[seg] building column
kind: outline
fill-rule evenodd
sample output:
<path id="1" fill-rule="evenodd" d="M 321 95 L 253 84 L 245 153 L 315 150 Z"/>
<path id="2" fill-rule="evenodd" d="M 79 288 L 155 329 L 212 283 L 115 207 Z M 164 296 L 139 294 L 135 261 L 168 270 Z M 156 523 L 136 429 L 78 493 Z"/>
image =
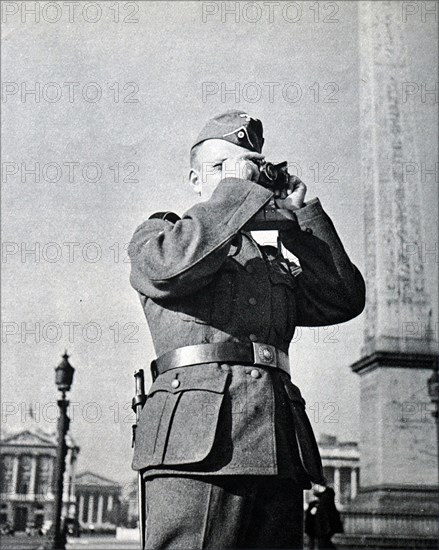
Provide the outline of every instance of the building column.
<path id="1" fill-rule="evenodd" d="M 113 507 L 113 496 L 111 493 L 109 496 L 108 494 L 107 509 L 108 511 L 112 511 Z"/>
<path id="2" fill-rule="evenodd" d="M 89 495 L 88 506 L 88 515 L 87 522 L 88 524 L 92 524 L 93 522 L 93 517 L 94 499 L 94 495 L 92 494 Z"/>
<path id="3" fill-rule="evenodd" d="M 335 466 L 334 471 L 334 482 L 335 502 L 340 505 L 341 495 L 340 474 L 340 468 Z"/>
<path id="4" fill-rule="evenodd" d="M 55 461 L 56 460 L 52 459 L 49 461 L 48 468 L 48 483 L 47 481 L 48 486 L 47 490 L 49 494 L 53 495 L 54 491 L 54 465 Z"/>
<path id="5" fill-rule="evenodd" d="M 68 508 L 70 488 L 70 470 L 71 454 L 71 450 L 72 449 L 68 448 L 65 460 L 65 468 L 63 482 L 63 504 L 64 508 Z"/>
<path id="6" fill-rule="evenodd" d="M 356 468 L 352 468 L 351 471 L 351 499 L 353 499 L 356 497 L 357 493 L 357 472 Z"/>
<path id="7" fill-rule="evenodd" d="M 29 488 L 29 494 L 31 495 L 32 499 L 32 500 L 36 500 L 36 492 L 37 470 L 37 456 L 33 454 L 31 461 L 31 470 Z"/>
<path id="8" fill-rule="evenodd" d="M 102 525 L 103 509 L 103 502 L 104 500 L 103 495 L 99 495 L 98 499 L 97 516 L 97 522 L 96 520 L 97 525 Z"/>
<path id="9" fill-rule="evenodd" d="M 75 483 L 75 473 L 77 457 L 79 451 L 79 447 L 72 447 L 72 451 L 70 468 L 69 483 L 69 517 L 74 518 L 78 516 L 77 503 Z"/>
<path id="10" fill-rule="evenodd" d="M 78 520 L 81 524 L 83 521 L 84 503 L 84 495 L 82 494 L 80 495 L 79 504 Z"/>
<path id="11" fill-rule="evenodd" d="M 11 492 L 15 495 L 16 495 L 18 491 L 18 482 L 19 462 L 19 456 L 17 455 L 13 457 L 12 482 Z"/>

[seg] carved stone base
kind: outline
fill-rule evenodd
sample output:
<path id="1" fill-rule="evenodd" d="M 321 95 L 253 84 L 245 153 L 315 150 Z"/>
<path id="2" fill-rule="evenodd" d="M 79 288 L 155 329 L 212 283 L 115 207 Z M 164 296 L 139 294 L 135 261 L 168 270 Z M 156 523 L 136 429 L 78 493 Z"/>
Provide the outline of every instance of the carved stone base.
<path id="1" fill-rule="evenodd" d="M 337 536 L 336 546 L 343 548 L 403 549 L 407 548 L 416 549 L 437 548 L 438 544 L 439 513 L 438 486 L 411 486 L 400 486 L 378 487 L 361 490 L 356 499 L 342 512 L 345 534 Z"/>
<path id="2" fill-rule="evenodd" d="M 341 548 L 396 549 L 417 549 L 438 548 L 439 506 L 436 427 L 431 413 L 433 409 L 428 393 L 427 380 L 437 366 L 438 356 L 433 353 L 426 354 L 377 350 L 361 359 L 351 366 L 352 370 L 360 375 L 361 423 L 360 454 L 360 490 L 356 498 L 343 512 L 345 534 L 337 536 L 337 546 Z"/>
<path id="3" fill-rule="evenodd" d="M 361 421 L 360 448 L 360 484 L 362 488 L 405 486 L 409 487 L 430 486 L 438 483 L 436 427 L 432 414 L 433 408 L 428 392 L 428 379 L 437 365 L 438 357 L 434 354 L 426 354 L 380 351 L 376 351 L 372 354 L 364 357 L 351 366 L 352 370 L 360 375 L 360 399 Z"/>
<path id="4" fill-rule="evenodd" d="M 337 535 L 333 537 L 332 541 L 338 549 L 349 550 L 357 550 L 361 549 L 376 550 L 436 550 L 438 543 L 436 537 L 428 538 L 421 538 L 414 536 L 407 536 L 397 535 L 393 536 L 371 535 Z"/>

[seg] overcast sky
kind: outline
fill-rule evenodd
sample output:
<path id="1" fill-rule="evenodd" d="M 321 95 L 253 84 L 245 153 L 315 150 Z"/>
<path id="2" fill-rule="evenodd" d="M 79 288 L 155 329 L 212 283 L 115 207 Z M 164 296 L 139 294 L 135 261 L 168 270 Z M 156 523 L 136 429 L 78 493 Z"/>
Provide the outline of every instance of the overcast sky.
<path id="1" fill-rule="evenodd" d="M 264 121 L 267 159 L 287 160 L 308 186 L 308 199 L 317 195 L 333 220 L 353 262 L 364 272 L 363 202 L 359 140 L 359 62 L 356 2 L 331 2 L 235 3 L 240 17 L 224 13 L 224 2 L 101 2 L 101 14 L 83 2 L 70 15 L 64 2 L 49 9 L 39 2 L 40 20 L 24 12 L 24 3 L 13 2 L 3 27 L 3 115 L 3 177 L 2 181 L 3 281 L 3 406 L 12 413 L 2 417 L 2 428 L 25 427 L 22 411 L 32 404 L 42 425 L 55 428 L 53 404 L 57 398 L 53 371 L 66 347 L 76 371 L 70 398 L 75 404 L 71 432 L 81 448 L 78 470 L 92 470 L 119 481 L 132 479 L 130 438 L 132 417 L 128 409 L 133 391 L 133 370 L 147 367 L 154 354 L 140 302 L 129 284 L 129 269 L 125 249 L 135 228 L 154 211 L 171 209 L 181 214 L 197 199 L 186 183 L 189 147 L 207 118 L 230 108 L 241 108 Z M 302 389 L 315 432 L 335 434 L 343 440 L 358 440 L 359 416 L 359 381 L 349 365 L 360 358 L 363 339 L 363 316 L 333 329 L 300 329 L 290 351 L 293 381 Z M 420 9 L 403 24 L 412 62 L 412 81 L 419 87 L 433 88 L 437 82 L 435 24 L 433 18 L 423 18 Z M 437 157 L 436 109 L 431 100 L 422 102 L 420 93 L 409 97 L 416 110 L 419 159 L 431 168 Z M 429 176 L 421 188 L 426 248 L 437 246 L 437 184 Z M 434 305 L 437 301 L 434 257 L 428 256 L 425 266 Z M 26 172 L 38 164 L 39 178 Z M 393 2 L 394 9 L 400 12 L 403 2 Z M 35 248 L 36 254 L 21 255 L 27 249 Z"/>

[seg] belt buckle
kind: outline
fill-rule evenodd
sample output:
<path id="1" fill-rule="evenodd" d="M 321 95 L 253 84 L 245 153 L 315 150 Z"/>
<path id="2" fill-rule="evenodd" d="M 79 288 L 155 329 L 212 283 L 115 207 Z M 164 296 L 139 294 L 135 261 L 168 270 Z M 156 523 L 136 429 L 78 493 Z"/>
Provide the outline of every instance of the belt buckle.
<path id="1" fill-rule="evenodd" d="M 275 347 L 267 344 L 253 343 L 254 363 L 256 365 L 275 367 L 277 367 L 277 355 Z"/>

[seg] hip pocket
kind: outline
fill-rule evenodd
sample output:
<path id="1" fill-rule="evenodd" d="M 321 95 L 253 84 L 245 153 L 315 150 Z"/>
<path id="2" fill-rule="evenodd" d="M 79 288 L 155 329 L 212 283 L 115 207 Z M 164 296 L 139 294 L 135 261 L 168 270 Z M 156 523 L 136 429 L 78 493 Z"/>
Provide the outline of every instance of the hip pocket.
<path id="1" fill-rule="evenodd" d="M 136 434 L 136 442 L 132 468 L 137 470 L 153 466 L 164 465 L 168 466 L 197 463 L 206 458 L 213 446 L 226 385 L 229 374 L 211 365 L 198 365 L 169 371 L 158 377 L 152 386 L 141 413 Z"/>

